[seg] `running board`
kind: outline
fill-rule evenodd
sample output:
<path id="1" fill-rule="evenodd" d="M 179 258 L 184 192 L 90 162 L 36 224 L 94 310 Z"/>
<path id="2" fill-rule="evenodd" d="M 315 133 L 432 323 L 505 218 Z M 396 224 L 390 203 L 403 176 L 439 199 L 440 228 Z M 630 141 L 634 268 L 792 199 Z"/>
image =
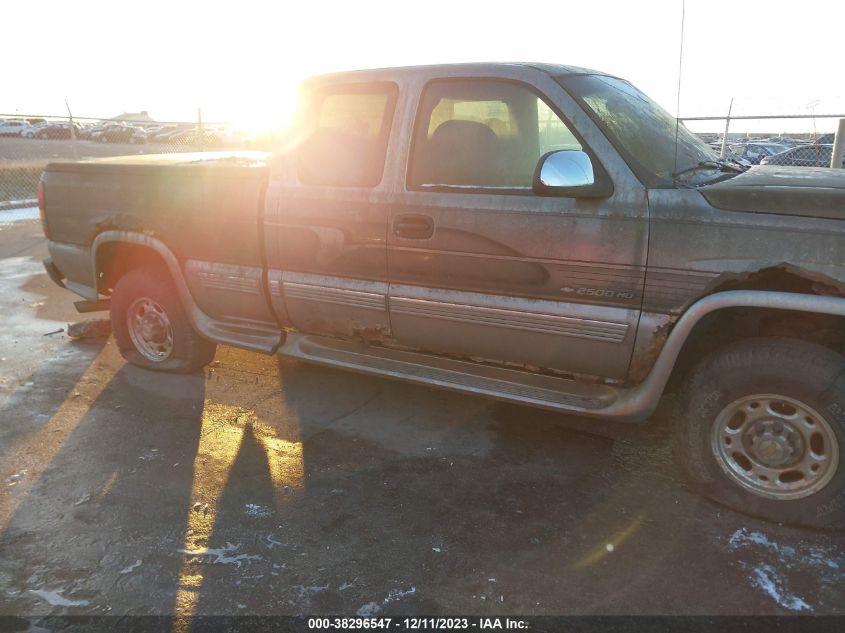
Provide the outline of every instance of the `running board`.
<path id="1" fill-rule="evenodd" d="M 570 413 L 602 417 L 602 410 L 611 406 L 620 394 L 620 390 L 610 386 L 575 381 L 556 377 L 444 358 L 437 356 L 372 346 L 361 343 L 322 337 L 289 333 L 285 343 L 279 350 L 279 354 L 328 366 L 429 385 L 456 391 L 490 397 L 504 401 Z"/>
<path id="2" fill-rule="evenodd" d="M 207 318 L 202 334 L 216 342 L 266 354 L 272 354 L 276 352 L 284 335 L 279 329 L 267 326 L 263 327 L 259 325 L 247 325 L 219 320 L 214 320 Z"/>

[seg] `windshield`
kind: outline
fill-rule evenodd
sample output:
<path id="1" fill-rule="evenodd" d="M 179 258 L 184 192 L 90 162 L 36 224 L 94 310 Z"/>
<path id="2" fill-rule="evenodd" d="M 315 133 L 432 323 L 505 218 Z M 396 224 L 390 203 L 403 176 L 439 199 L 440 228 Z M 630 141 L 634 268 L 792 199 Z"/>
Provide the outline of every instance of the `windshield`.
<path id="1" fill-rule="evenodd" d="M 557 78 L 558 82 L 580 103 L 602 129 L 608 138 L 645 184 L 649 186 L 667 185 L 673 182 L 673 173 L 704 161 L 716 161 L 719 155 L 684 126 L 677 126 L 675 118 L 628 82 L 617 78 L 598 75 L 571 75 Z M 677 131 L 677 161 L 675 147 L 676 127 Z"/>

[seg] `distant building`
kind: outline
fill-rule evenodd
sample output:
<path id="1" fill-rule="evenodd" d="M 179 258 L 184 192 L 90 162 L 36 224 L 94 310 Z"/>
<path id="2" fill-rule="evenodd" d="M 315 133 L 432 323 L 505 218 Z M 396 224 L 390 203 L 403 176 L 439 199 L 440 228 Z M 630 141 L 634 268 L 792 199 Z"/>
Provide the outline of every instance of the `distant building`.
<path id="1" fill-rule="evenodd" d="M 154 123 L 155 121 L 146 110 L 144 110 L 137 113 L 129 113 L 125 112 L 117 116 L 113 117 L 108 120 L 115 121 L 128 121 L 144 123 Z"/>

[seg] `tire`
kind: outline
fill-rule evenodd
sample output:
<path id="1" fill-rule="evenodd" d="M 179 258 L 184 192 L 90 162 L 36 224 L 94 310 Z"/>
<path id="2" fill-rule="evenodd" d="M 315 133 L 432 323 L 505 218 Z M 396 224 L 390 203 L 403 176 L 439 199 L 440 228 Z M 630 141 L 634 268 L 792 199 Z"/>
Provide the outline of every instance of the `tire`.
<path id="1" fill-rule="evenodd" d="M 192 327 L 179 298 L 174 283 L 164 267 L 147 266 L 131 270 L 118 281 L 111 297 L 110 314 L 113 332 L 121 355 L 132 364 L 151 370 L 178 373 L 191 373 L 199 370 L 213 359 L 217 345 L 201 337 Z M 130 312 L 134 317 L 135 327 L 131 326 L 129 320 Z"/>
<path id="2" fill-rule="evenodd" d="M 845 357 L 825 347 L 797 339 L 757 338 L 729 345 L 712 353 L 697 365 L 685 381 L 675 407 L 672 442 L 676 458 L 699 492 L 733 509 L 776 522 L 828 529 L 845 529 Z"/>

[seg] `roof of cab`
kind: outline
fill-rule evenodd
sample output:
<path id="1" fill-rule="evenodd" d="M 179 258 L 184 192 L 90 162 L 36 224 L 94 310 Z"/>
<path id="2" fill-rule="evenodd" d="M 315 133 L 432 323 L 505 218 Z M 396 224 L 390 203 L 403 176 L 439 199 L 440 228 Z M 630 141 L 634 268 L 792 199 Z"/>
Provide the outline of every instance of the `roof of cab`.
<path id="1" fill-rule="evenodd" d="M 528 70 L 538 70 L 553 76 L 576 75 L 588 74 L 595 75 L 606 75 L 607 73 L 575 66 L 545 63 L 521 62 L 474 62 L 469 63 L 443 64 L 352 70 L 313 76 L 306 79 L 305 84 L 355 79 L 396 79 L 401 77 L 406 78 L 416 75 L 436 76 L 441 73 L 448 76 L 454 76 L 463 72 L 470 73 L 474 75 L 487 72 L 494 73 L 498 70 L 520 68 Z"/>

